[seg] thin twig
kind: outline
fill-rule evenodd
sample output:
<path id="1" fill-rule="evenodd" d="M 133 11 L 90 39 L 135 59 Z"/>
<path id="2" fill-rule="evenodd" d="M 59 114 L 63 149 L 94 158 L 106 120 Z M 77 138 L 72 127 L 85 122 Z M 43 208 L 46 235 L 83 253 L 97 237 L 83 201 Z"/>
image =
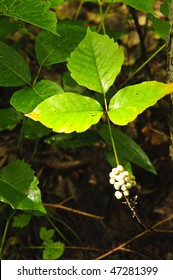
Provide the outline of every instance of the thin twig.
<path id="1" fill-rule="evenodd" d="M 140 233 L 131 239 L 123 243 L 111 250 L 104 254 L 99 256 L 95 259 L 98 260 L 105 258 L 115 252 L 119 250 L 123 250 L 121 249 L 128 245 L 135 240 L 139 239 L 140 238 L 151 231 L 149 229 L 148 230 L 147 228 L 146 230 Z M 160 225 L 172 219 L 173 219 L 173 214 L 168 217 L 158 222 L 151 227 L 152 230 L 153 228 L 153 230 Z"/>
<path id="2" fill-rule="evenodd" d="M 43 205 L 48 207 L 57 208 L 68 211 L 81 215 L 82 215 L 92 218 L 100 220 L 103 220 L 103 217 L 101 216 L 99 216 L 85 212 L 71 208 L 63 205 L 57 204 L 55 204 L 43 203 Z"/>
<path id="3" fill-rule="evenodd" d="M 141 224 L 145 229 L 147 229 L 151 230 L 150 227 L 145 224 L 144 223 L 140 218 L 137 213 L 136 211 L 137 197 L 136 195 L 133 199 L 129 199 L 131 198 L 125 196 L 125 200 L 127 201 L 123 202 L 123 203 L 127 204 L 133 215 L 133 218 L 137 218 L 136 219 L 140 225 Z"/>
<path id="4" fill-rule="evenodd" d="M 141 70 L 156 56 L 159 52 L 165 48 L 166 44 L 165 42 L 161 47 L 157 50 L 138 68 L 130 75 L 129 76 L 118 88 L 121 88 L 125 86 L 130 79 L 131 81 L 131 77 L 132 78 Z"/>

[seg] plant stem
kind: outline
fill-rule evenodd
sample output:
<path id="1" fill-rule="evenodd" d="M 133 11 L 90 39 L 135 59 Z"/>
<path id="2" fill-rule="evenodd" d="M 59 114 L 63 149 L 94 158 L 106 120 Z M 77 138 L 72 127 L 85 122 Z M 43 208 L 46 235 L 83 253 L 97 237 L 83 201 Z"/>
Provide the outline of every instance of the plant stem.
<path id="1" fill-rule="evenodd" d="M 136 75 L 141 69 L 145 67 L 145 65 L 151 61 L 159 52 L 165 48 L 166 44 L 165 42 L 161 47 L 148 58 L 141 66 L 137 69 L 127 78 L 123 84 L 121 84 L 120 88 L 121 88 L 125 85 L 126 85 L 128 81 Z"/>
<path id="2" fill-rule="evenodd" d="M 115 144 L 113 137 L 111 125 L 109 118 L 109 116 L 107 122 L 108 120 L 108 126 L 111 139 L 113 150 L 115 158 L 116 164 L 117 165 L 119 165 L 119 161 L 116 149 Z"/>
<path id="3" fill-rule="evenodd" d="M 99 32 L 102 26 L 103 34 L 106 34 L 105 24 L 104 23 L 105 15 L 103 14 L 103 10 L 102 5 L 103 7 L 103 2 L 99 0 L 98 0 L 100 12 L 101 17 L 101 21 L 99 26 L 97 30 L 97 32 Z"/>
<path id="4" fill-rule="evenodd" d="M 101 21 L 98 27 L 97 32 L 98 33 L 99 33 L 101 28 L 108 13 L 110 8 L 113 1 L 113 0 L 109 3 L 109 4 L 107 8 L 106 9 L 105 13 L 103 14 L 102 15 Z M 103 33 L 106 34 L 106 33 L 107 32 Z"/>
<path id="5" fill-rule="evenodd" d="M 13 211 L 9 218 L 8 219 L 6 223 L 4 231 L 1 242 L 0 249 L 0 259 L 2 259 L 2 254 L 3 256 L 2 252 L 5 240 L 7 233 L 7 229 L 8 231 L 9 224 L 13 216 L 16 212 L 17 211 Z"/>
<path id="6" fill-rule="evenodd" d="M 67 239 L 56 226 L 52 221 L 50 217 L 47 215 L 46 217 L 49 222 L 58 234 L 68 243 L 70 243 Z"/>
<path id="7" fill-rule="evenodd" d="M 42 66 L 40 66 L 38 70 L 37 74 L 32 85 L 32 87 L 34 87 L 36 83 L 40 73 L 42 69 Z"/>
<path id="8" fill-rule="evenodd" d="M 114 140 L 110 121 L 108 114 L 108 107 L 107 102 L 106 95 L 104 92 L 104 98 L 105 110 L 107 115 L 107 119 L 109 131 L 112 145 L 115 159 L 116 163 L 116 165 L 119 165 L 119 161 L 116 149 Z"/>
<path id="9" fill-rule="evenodd" d="M 76 12 L 76 14 L 74 18 L 74 20 L 77 20 L 82 8 L 84 2 L 85 1 L 81 0 L 78 8 Z"/>
<path id="10" fill-rule="evenodd" d="M 173 0 L 171 0 L 169 8 L 169 18 L 170 28 L 166 43 L 167 43 L 167 81 L 168 83 L 172 83 L 173 81 L 173 43 Z M 170 135 L 171 141 L 169 149 L 169 154 L 172 160 L 173 160 L 173 93 L 171 93 L 170 98 L 168 102 L 168 106 L 170 107 L 169 118 Z"/>

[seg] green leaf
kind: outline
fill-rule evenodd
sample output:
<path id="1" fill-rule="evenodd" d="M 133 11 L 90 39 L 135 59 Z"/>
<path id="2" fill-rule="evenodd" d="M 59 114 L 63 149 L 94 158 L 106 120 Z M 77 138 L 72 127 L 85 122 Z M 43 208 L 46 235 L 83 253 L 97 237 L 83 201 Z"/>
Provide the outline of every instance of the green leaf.
<path id="1" fill-rule="evenodd" d="M 29 84 L 30 80 L 31 80 L 31 76 L 29 68 L 22 56 L 15 50 L 11 47 L 2 42 L 0 42 L 0 86 L 20 86 L 22 85 Z"/>
<path id="2" fill-rule="evenodd" d="M 15 0 L 0 0 L 0 12 L 2 12 L 8 10 L 8 8 L 9 8 L 17 1 Z"/>
<path id="3" fill-rule="evenodd" d="M 19 123 L 21 119 L 21 115 L 17 112 L 15 112 L 17 111 L 13 109 L 15 108 L 8 108 L 6 109 L 0 109 L 0 131 L 3 130 L 11 130 Z"/>
<path id="4" fill-rule="evenodd" d="M 0 40 L 2 41 L 6 41 L 6 37 L 8 36 L 8 37 L 15 32 L 19 30 L 19 23 L 14 22 L 16 21 L 11 20 L 11 18 L 4 17 L 0 17 Z"/>
<path id="5" fill-rule="evenodd" d="M 51 4 L 50 8 L 56 8 L 57 7 L 65 1 L 66 0 L 49 0 L 49 1 Z"/>
<path id="6" fill-rule="evenodd" d="M 160 9 L 161 13 L 167 17 L 169 16 L 169 10 L 170 4 L 172 0 L 164 0 L 164 2 L 165 3 L 161 4 Z"/>
<path id="7" fill-rule="evenodd" d="M 39 82 L 32 88 L 29 88 L 20 90 L 14 93 L 10 101 L 11 105 L 18 111 L 25 113 L 29 113 L 30 112 L 39 104 L 44 100 L 51 96 L 57 95 L 58 94 L 63 93 L 63 89 L 57 83 L 47 80 L 43 80 Z"/>
<path id="8" fill-rule="evenodd" d="M 169 22 L 167 22 L 155 17 L 152 15 L 150 15 L 149 18 L 152 22 L 153 23 L 153 27 L 155 31 L 162 39 L 166 39 L 168 35 L 170 27 Z"/>
<path id="9" fill-rule="evenodd" d="M 86 88 L 79 85 L 71 76 L 69 71 L 67 71 L 62 75 L 61 80 L 62 78 L 62 83 L 64 91 L 69 92 L 74 92 L 80 94 L 86 92 Z"/>
<path id="10" fill-rule="evenodd" d="M 126 170 L 132 175 L 133 175 L 132 167 L 130 162 L 126 159 L 124 158 L 120 155 L 118 156 L 119 162 L 124 168 Z M 112 167 L 115 167 L 116 166 L 116 162 L 115 157 L 113 152 L 108 152 L 106 158 L 109 163 Z"/>
<path id="11" fill-rule="evenodd" d="M 152 6 L 154 5 L 155 1 L 156 0 L 143 0 L 145 1 L 139 0 L 124 0 L 122 1 L 128 5 L 132 6 L 132 7 L 144 12 L 154 14 L 154 12 Z M 105 0 L 105 2 L 122 2 L 119 0 L 112 0 L 114 1 L 109 0 Z"/>
<path id="12" fill-rule="evenodd" d="M 100 104 L 95 100 L 89 97 L 85 97 L 71 92 L 67 92 L 62 94 L 51 97 L 47 99 L 40 104 L 30 113 L 25 115 L 32 119 L 40 122 L 46 126 L 53 129 L 56 132 L 61 132 L 70 133 L 74 131 L 78 132 L 82 132 L 88 129 L 92 125 L 97 123 L 103 113 L 103 110 Z"/>
<path id="13" fill-rule="evenodd" d="M 152 173 L 156 174 L 155 168 L 145 153 L 140 147 L 140 146 L 131 139 L 128 135 L 124 133 L 120 130 L 112 126 L 113 139 L 114 139 L 118 156 L 118 157 L 122 158 L 123 162 L 123 158 L 128 161 L 130 161 Z M 103 125 L 98 131 L 100 135 L 108 145 L 112 146 L 111 138 L 110 137 L 109 130 L 107 125 Z"/>
<path id="14" fill-rule="evenodd" d="M 48 246 L 47 244 L 43 252 L 43 260 L 55 260 L 60 258 L 64 252 L 64 244 L 58 241 L 59 242 L 55 242 L 51 241 L 53 242 L 49 242 Z"/>
<path id="15" fill-rule="evenodd" d="M 41 198 L 41 194 L 39 188 L 37 187 L 38 183 L 38 179 L 34 176 L 34 172 L 29 165 L 20 160 L 17 161 L 9 164 L 7 166 L 0 170 L 0 201 L 11 205 L 12 208 L 24 210 L 37 210 L 44 213 L 46 212 L 42 203 Z"/>
<path id="16" fill-rule="evenodd" d="M 113 83 L 116 77 L 120 71 L 124 58 L 123 50 L 111 39 L 106 35 L 100 35 L 88 29 L 85 37 L 71 55 L 68 61 L 68 68 L 71 72 L 71 77 L 75 80 L 81 85 L 86 87 L 92 90 L 102 93 L 106 93 Z"/>
<path id="17" fill-rule="evenodd" d="M 4 0 L 5 4 L 7 8 L 7 9 L 3 11 L 5 15 L 14 17 L 19 19 L 23 21 L 42 28 L 56 34 L 56 25 L 57 21 L 55 13 L 49 10 L 50 5 L 50 1 L 40 0 L 22 0 L 14 1 Z"/>
<path id="18" fill-rule="evenodd" d="M 51 131 L 52 130 L 44 126 L 40 123 L 27 118 L 24 122 L 22 128 L 21 132 L 22 136 L 28 139 L 35 139 L 43 137 L 48 135 Z"/>
<path id="19" fill-rule="evenodd" d="M 56 230 L 52 229 L 47 230 L 46 227 L 41 227 L 40 232 L 40 237 L 43 241 L 47 241 L 51 239 L 55 233 L 55 231 Z"/>
<path id="20" fill-rule="evenodd" d="M 61 36 L 56 36 L 53 34 L 49 32 L 45 31 L 40 32 L 38 36 L 37 37 L 35 46 L 36 54 L 38 61 L 41 66 L 47 66 L 66 61 L 68 57 L 69 57 L 71 53 L 84 37 L 86 33 L 86 27 L 81 25 L 75 21 L 65 20 L 66 21 L 59 22 L 57 25 L 58 34 Z"/>
<path id="21" fill-rule="evenodd" d="M 65 134 L 57 134 L 46 139 L 45 140 L 44 142 L 49 144 L 54 145 L 58 147 L 66 149 L 73 148 L 77 148 L 82 147 L 93 144 L 99 140 L 100 138 L 97 132 L 93 130 L 89 130 L 87 131 L 82 133 L 78 133 L 78 134 L 74 132 L 75 133 Z"/>
<path id="22" fill-rule="evenodd" d="M 141 113 L 146 109 L 154 104 L 160 99 L 166 95 L 171 93 L 173 90 L 173 83 L 167 84 L 162 83 L 155 81 L 149 81 L 145 82 L 131 86 L 126 87 L 120 90 L 114 95 L 110 101 L 108 114 L 110 119 L 114 124 L 121 125 L 125 125 L 132 121 Z"/>
<path id="23" fill-rule="evenodd" d="M 138 10 L 142 11 L 146 13 L 149 13 L 154 14 L 154 11 L 152 7 L 154 5 L 155 1 L 156 0 L 143 0 L 145 1 L 139 0 L 122 0 L 124 1 L 116 0 L 105 0 L 103 1 L 109 3 L 113 2 L 114 3 L 119 2 L 123 2 L 128 5 L 132 7 L 137 9 Z M 91 2 L 98 3 L 98 0 L 83 0 L 86 2 Z M 169 1 L 171 0 L 167 0 L 165 1 Z"/>
<path id="24" fill-rule="evenodd" d="M 13 227 L 22 228 L 28 225 L 31 219 L 32 215 L 28 213 L 25 213 L 21 214 L 14 216 L 13 221 L 12 227 L 13 225 Z"/>

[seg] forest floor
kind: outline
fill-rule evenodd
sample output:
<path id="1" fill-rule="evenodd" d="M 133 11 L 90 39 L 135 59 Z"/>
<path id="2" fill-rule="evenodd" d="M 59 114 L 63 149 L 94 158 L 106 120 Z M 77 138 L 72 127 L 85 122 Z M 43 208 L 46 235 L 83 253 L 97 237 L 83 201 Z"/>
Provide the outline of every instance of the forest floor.
<path id="1" fill-rule="evenodd" d="M 129 259 L 133 260 L 142 259 L 173 259 L 173 164 L 169 156 L 169 99 L 165 98 L 139 116 L 134 122 L 122 129 L 142 147 L 156 168 L 157 175 L 152 174 L 134 165 L 133 170 L 138 183 L 137 192 L 138 197 L 135 209 L 143 224 L 139 223 L 128 206 L 115 198 L 113 189 L 109 182 L 109 175 L 111 168 L 105 158 L 108 149 L 102 141 L 86 147 L 65 150 L 45 143 L 42 140 L 38 141 L 22 139 L 22 153 L 26 162 L 31 163 L 39 179 L 43 201 L 54 224 L 62 234 L 56 233 L 55 239 L 65 243 L 65 251 L 61 259 Z M 33 217 L 29 225 L 21 230 L 10 226 L 7 233 L 4 258 L 19 259 L 39 259 L 41 250 L 36 248 L 42 244 L 39 235 L 40 227 L 52 228 L 51 222 L 44 217 Z M 126 61 L 123 72 L 119 76 L 116 83 L 121 85 L 127 78 L 125 74 L 130 68 L 132 72 L 140 66 L 142 62 L 138 36 L 134 24 L 125 39 L 119 41 L 125 47 Z M 133 84 L 149 79 L 166 82 L 166 50 L 164 49 L 141 71 L 127 84 Z M 19 127 L 11 131 L 3 131 L 0 135 L 0 166 L 2 167 L 16 158 L 21 157 L 18 150 L 19 138 Z M 164 42 L 156 36 L 154 32 L 148 32 L 145 39 L 147 58 L 160 47 Z M 1 218 L 2 230 L 5 225 L 6 218 L 11 212 L 10 207 L 4 206 Z M 96 13 L 94 4 L 91 11 L 86 5 L 83 11 L 89 18 Z M 113 16 L 109 18 L 109 24 L 115 24 Z M 148 69 L 150 69 L 150 77 L 148 77 Z M 141 19 L 144 14 L 140 13 Z"/>

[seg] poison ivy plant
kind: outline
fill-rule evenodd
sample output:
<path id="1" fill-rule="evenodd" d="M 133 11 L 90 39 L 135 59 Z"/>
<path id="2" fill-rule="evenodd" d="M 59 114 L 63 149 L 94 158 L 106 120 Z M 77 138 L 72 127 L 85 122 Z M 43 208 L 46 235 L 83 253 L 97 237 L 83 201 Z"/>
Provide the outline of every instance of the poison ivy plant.
<path id="1" fill-rule="evenodd" d="M 91 125 L 98 123 L 102 115 L 106 113 L 109 119 L 116 125 L 126 125 L 133 120 L 146 109 L 156 103 L 159 99 L 172 92 L 173 88 L 173 84 L 165 84 L 154 81 L 145 82 L 135 85 L 126 87 L 118 91 L 111 99 L 108 106 L 106 96 L 108 90 L 113 84 L 116 77 L 120 71 L 124 58 L 122 49 L 107 36 L 98 34 L 88 29 L 87 33 L 85 37 L 71 55 L 68 61 L 68 67 L 74 80 L 81 85 L 103 94 L 105 106 L 105 111 L 97 101 L 92 98 L 79 95 L 75 93 L 68 92 L 48 98 L 42 102 L 30 113 L 26 115 L 30 118 L 41 123 L 57 132 L 61 132 L 70 133 L 74 131 L 79 132 L 83 132 L 88 129 Z M 126 156 L 131 161 L 154 173 L 154 168 L 148 158 L 144 156 L 140 148 L 134 145 L 129 146 L 129 151 Z M 126 139 L 121 142 L 130 142 L 130 139 Z M 136 154 L 130 152 L 130 148 L 132 152 L 136 149 Z M 122 146 L 118 148 L 122 151 Z M 127 150 L 123 148 L 123 151 Z"/>
<path id="2" fill-rule="evenodd" d="M 85 86 L 90 89 L 102 93 L 106 93 L 115 80 L 116 77 L 120 71 L 124 58 L 124 56 L 122 48 L 119 48 L 118 44 L 116 43 L 106 35 L 100 35 L 88 29 L 85 38 L 81 42 L 74 52 L 72 52 L 70 57 L 68 60 L 68 69 L 70 70 L 72 78 L 77 81 L 80 85 Z"/>
<path id="3" fill-rule="evenodd" d="M 99 120 L 103 112 L 101 105 L 95 100 L 89 97 L 82 96 L 74 93 L 66 92 L 65 93 L 51 97 L 47 99 L 41 103 L 30 113 L 26 115 L 30 118 L 36 121 L 39 121 L 46 126 L 53 129 L 53 131 L 57 132 L 61 132 L 70 133 L 74 131 L 78 132 L 82 132 L 88 129 L 91 125 L 96 124 Z"/>
<path id="4" fill-rule="evenodd" d="M 72 53 L 68 61 L 68 67 L 73 78 L 80 84 L 105 95 L 108 90 L 113 83 L 121 68 L 123 61 L 123 52 L 107 35 L 100 35 L 88 29 L 87 34 L 76 49 Z M 67 92 L 60 95 L 54 96 L 47 99 L 41 103 L 30 113 L 27 116 L 42 123 L 57 132 L 66 132 L 68 133 L 74 131 L 80 132 L 84 131 L 94 124 L 98 122 L 104 111 L 99 103 L 92 98 L 81 96 L 74 93 Z M 118 91 L 112 98 L 106 111 L 111 121 L 116 124 L 121 125 L 125 125 L 129 122 L 133 121 L 137 116 L 147 108 L 155 104 L 158 100 L 171 92 L 173 88 L 172 84 L 167 85 L 156 81 L 151 81 L 132 86 L 126 87 Z"/>
<path id="5" fill-rule="evenodd" d="M 148 82 L 143 82 L 143 83 L 127 87 L 124 88 L 120 90 L 114 95 L 110 101 L 108 114 L 111 121 L 116 124 L 119 125 L 125 125 L 132 121 L 136 118 L 138 114 L 142 113 L 145 109 L 155 104 L 156 102 L 167 94 L 171 93 L 171 92 L 173 88 L 173 84 L 165 84 L 154 81 L 150 81 Z"/>
<path id="6" fill-rule="evenodd" d="M 64 0 L 0 0 L 1 25 L 7 25 L 4 29 L 0 28 L 0 35 L 2 39 L 0 43 L 0 87 L 17 87 L 12 95 L 10 88 L 10 104 L 14 107 L 0 108 L 0 130 L 14 129 L 20 123 L 21 128 L 20 136 L 30 139 L 38 139 L 46 136 L 45 143 L 50 143 L 62 148 L 76 148 L 91 144 L 101 139 L 112 148 L 112 152 L 108 155 L 109 161 L 113 166 L 123 164 L 129 171 L 132 163 L 136 164 L 152 173 L 157 174 L 153 165 L 142 149 L 116 126 L 124 126 L 136 119 L 144 110 L 153 105 L 160 99 L 173 91 L 173 84 L 166 84 L 155 81 L 149 81 L 125 87 L 119 90 L 115 88 L 114 83 L 121 70 L 124 60 L 124 52 L 121 46 L 107 35 L 98 34 L 94 28 L 87 28 L 84 21 L 64 20 L 57 23 L 56 14 L 53 10 L 61 4 Z M 0 170 L 0 201 L 9 205 L 13 208 L 21 210 L 39 211 L 45 215 L 46 211 L 41 200 L 41 193 L 38 187 L 38 180 L 30 166 L 20 159 L 9 164 Z M 33 49 L 29 50 L 29 56 L 24 59 L 20 51 L 20 43 L 14 43 L 15 49 L 3 42 L 9 28 L 12 33 L 16 31 L 21 21 L 24 23 L 33 41 Z M 40 237 L 43 241 L 43 259 L 58 259 L 64 253 L 64 244 L 58 241 L 53 242 L 54 231 L 42 227 L 40 231 Z M 146 1 L 124 0 L 124 3 L 148 14 L 161 38 L 166 38 L 168 30 L 168 24 L 156 18 L 152 7 L 155 1 L 151 0 Z M 21 228 L 28 224 L 31 218 L 30 214 L 26 213 L 14 217 L 13 226 Z M 161 9 L 164 15 L 168 16 L 168 7 L 171 0 L 166 0 Z M 59 65 L 64 70 L 60 81 L 56 81 L 59 74 Z M 55 79 L 49 74 L 49 69 L 57 74 Z M 31 73 L 30 67 L 36 63 L 38 64 Z M 105 0 L 105 2 L 121 2 L 116 0 Z M 135 184 L 135 178 L 126 178 Z M 32 34 L 29 29 L 37 26 Z M 121 165 L 116 172 L 123 172 Z M 102 2 L 94 1 L 100 4 L 100 12 Z M 106 34 L 103 22 L 102 23 L 103 30 Z M 35 54 L 31 53 L 35 46 Z M 52 130 L 57 133 L 52 136 Z M 39 70 L 35 73 L 37 66 Z M 22 48 L 22 53 L 26 52 Z M 89 130 L 92 125 L 93 130 Z"/>

